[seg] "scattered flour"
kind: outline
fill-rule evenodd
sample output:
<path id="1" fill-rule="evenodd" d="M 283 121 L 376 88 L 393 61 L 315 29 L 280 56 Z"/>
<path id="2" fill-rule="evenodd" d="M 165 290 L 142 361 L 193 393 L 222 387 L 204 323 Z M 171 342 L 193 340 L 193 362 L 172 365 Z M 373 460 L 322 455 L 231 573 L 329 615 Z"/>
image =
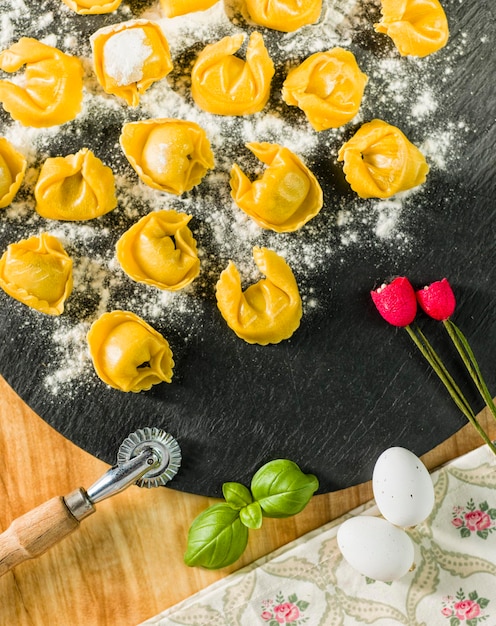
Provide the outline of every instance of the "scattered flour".
<path id="1" fill-rule="evenodd" d="M 393 200 L 388 200 L 378 201 L 374 207 L 377 214 L 377 219 L 374 231 L 376 236 L 381 239 L 390 239 L 397 231 L 397 227 L 401 214 L 403 203 L 399 197 Z"/>
<path id="2" fill-rule="evenodd" d="M 126 86 L 139 81 L 143 78 L 143 65 L 152 52 L 152 48 L 146 43 L 146 36 L 143 30 L 137 28 L 133 28 L 117 33 L 108 39 L 103 47 L 104 69 L 105 73 L 116 81 L 117 86 Z"/>
<path id="3" fill-rule="evenodd" d="M 433 129 L 419 147 L 431 165 L 441 170 L 446 169 L 452 158 L 452 150 L 453 146 L 460 136 L 463 135 L 464 124 L 457 125 L 452 122 L 447 122 L 445 126 Z"/>
<path id="4" fill-rule="evenodd" d="M 418 100 L 414 104 L 411 111 L 412 114 L 415 118 L 420 120 L 437 110 L 437 103 L 434 97 L 433 93 L 427 90 L 419 95 Z"/>

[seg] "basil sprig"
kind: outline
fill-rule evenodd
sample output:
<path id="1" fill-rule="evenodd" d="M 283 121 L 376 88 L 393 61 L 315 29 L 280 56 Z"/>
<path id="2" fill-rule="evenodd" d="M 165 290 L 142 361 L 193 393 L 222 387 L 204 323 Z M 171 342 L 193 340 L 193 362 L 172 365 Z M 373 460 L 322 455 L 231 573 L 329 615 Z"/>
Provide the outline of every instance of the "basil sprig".
<path id="1" fill-rule="evenodd" d="M 218 569 L 230 565 L 241 556 L 247 546 L 249 529 L 259 529 L 262 525 L 263 517 L 282 518 L 289 517 L 303 510 L 319 486 L 318 479 L 313 475 L 303 473 L 295 462 L 283 459 L 277 459 L 262 466 L 254 475 L 251 482 L 251 490 L 238 482 L 225 482 L 222 489 L 225 501 L 214 505 L 202 512 L 193 522 L 189 530 L 187 550 L 184 557 L 185 564 L 192 567 L 197 566 L 209 569 Z"/>

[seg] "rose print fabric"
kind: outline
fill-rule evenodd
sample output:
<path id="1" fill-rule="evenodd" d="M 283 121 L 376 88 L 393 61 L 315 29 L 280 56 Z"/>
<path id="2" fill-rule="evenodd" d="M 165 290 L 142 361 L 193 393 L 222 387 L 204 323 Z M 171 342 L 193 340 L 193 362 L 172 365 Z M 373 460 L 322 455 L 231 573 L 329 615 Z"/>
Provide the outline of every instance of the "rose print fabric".
<path id="1" fill-rule="evenodd" d="M 486 445 L 444 466 L 432 474 L 437 497 L 432 514 L 425 522 L 408 531 L 415 544 L 415 569 L 399 581 L 384 583 L 368 579 L 354 571 L 343 559 L 337 547 L 336 536 L 340 523 L 350 515 L 380 515 L 373 501 L 339 519 L 312 532 L 220 581 L 142 624 L 148 626 L 278 626 L 288 624 L 292 626 L 347 626 L 373 624 L 377 626 L 419 625 L 473 626 L 496 624 L 496 459 Z"/>
<path id="2" fill-rule="evenodd" d="M 496 508 L 490 508 L 487 501 L 475 505 L 473 498 L 464 506 L 455 506 L 453 509 L 453 515 L 452 524 L 460 530 L 460 534 L 462 538 L 470 537 L 472 533 L 476 533 L 481 539 L 487 539 L 490 533 L 496 530 Z"/>
<path id="3" fill-rule="evenodd" d="M 291 594 L 286 600 L 282 594 L 278 593 L 274 599 L 267 599 L 262 602 L 260 617 L 270 626 L 279 626 L 279 624 L 291 624 L 294 626 L 307 623 L 309 619 L 304 614 L 309 605 L 307 601 L 298 600 L 297 594 Z"/>
<path id="4" fill-rule="evenodd" d="M 443 598 L 443 607 L 440 614 L 449 619 L 451 625 L 457 625 L 464 621 L 470 626 L 486 620 L 488 616 L 484 610 L 490 602 L 489 599 L 479 597 L 477 591 L 470 592 L 467 597 L 463 589 L 462 587 L 455 595 Z"/>

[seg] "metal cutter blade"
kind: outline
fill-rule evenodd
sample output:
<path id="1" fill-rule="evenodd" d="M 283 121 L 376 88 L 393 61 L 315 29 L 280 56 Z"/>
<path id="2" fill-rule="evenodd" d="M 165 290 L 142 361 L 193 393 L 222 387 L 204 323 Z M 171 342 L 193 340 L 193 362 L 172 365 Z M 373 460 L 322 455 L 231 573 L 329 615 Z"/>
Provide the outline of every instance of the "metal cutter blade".
<path id="1" fill-rule="evenodd" d="M 153 449 L 160 463 L 136 481 L 136 485 L 149 488 L 164 485 L 172 479 L 178 472 L 181 462 L 181 450 L 176 440 L 168 433 L 163 430 L 153 427 L 147 427 L 138 430 L 130 434 L 122 443 L 118 451 L 117 458 L 117 462 L 118 466 L 125 464 L 132 459 L 140 455 L 144 449 L 149 448 Z"/>

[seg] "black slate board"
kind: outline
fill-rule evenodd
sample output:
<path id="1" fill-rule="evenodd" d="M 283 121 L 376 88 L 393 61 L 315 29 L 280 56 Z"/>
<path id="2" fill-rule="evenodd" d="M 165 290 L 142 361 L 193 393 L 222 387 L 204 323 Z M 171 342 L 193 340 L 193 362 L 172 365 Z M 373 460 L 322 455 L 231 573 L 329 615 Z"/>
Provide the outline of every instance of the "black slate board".
<path id="1" fill-rule="evenodd" d="M 454 319 L 469 337 L 491 390 L 496 390 L 495 275 L 495 243 L 496 53 L 493 43 L 496 21 L 490 2 L 444 0 L 452 33 L 447 48 L 416 65 L 421 76 L 423 63 L 428 63 L 439 105 L 433 115 L 466 127 L 456 158 L 447 169 L 433 167 L 424 189 L 406 202 L 402 215 L 402 233 L 411 242 L 407 250 L 391 241 L 371 244 L 366 236 L 342 249 L 338 260 L 330 255 L 328 265 L 312 275 L 311 286 L 320 306 L 304 317 L 300 328 L 290 340 L 274 346 L 249 346 L 228 331 L 216 308 L 212 293 L 200 297 L 201 320 L 191 320 L 192 336 L 186 342 L 180 330 L 153 324 L 169 338 L 176 360 L 174 384 L 157 386 L 145 394 L 124 394 L 105 386 L 91 371 L 85 380 L 64 387 L 55 395 L 47 392 L 44 378 L 58 356 L 49 339 L 55 322 L 0 293 L 0 372 L 34 410 L 63 435 L 102 460 L 113 463 L 121 441 L 136 428 L 151 425 L 164 428 L 176 437 L 184 454 L 181 470 L 170 486 L 177 490 L 219 496 L 222 482 L 234 480 L 248 484 L 257 467 L 274 458 L 288 458 L 319 477 L 322 493 L 369 480 L 376 457 L 389 445 L 402 445 L 421 455 L 457 431 L 465 421 L 402 330 L 394 329 L 381 320 L 371 303 L 368 291 L 394 275 L 408 275 L 417 288 L 447 275 L 459 300 Z M 326 144 L 315 156 L 314 166 L 327 198 L 340 198 L 340 204 L 356 202 Z M 424 136 L 407 117 L 409 103 L 381 102 L 369 97 L 364 104 L 363 119 L 382 117 L 401 127 L 413 141 Z M 362 26 L 356 29 L 351 46 L 363 65 L 396 54 L 385 38 Z M 461 385 L 477 410 L 483 407 L 453 354 L 440 325 L 422 317 L 420 324 L 461 379 Z M 26 35 L 37 36 L 32 12 L 24 16 L 12 12 L 15 4 L 1 0 L 0 7 Z M 1 215 L 0 248 L 28 234 L 18 224 Z M 76 18 L 83 38 L 104 24 L 124 19 L 120 16 Z M 333 202 L 327 201 L 325 210 L 314 221 L 322 236 L 333 239 Z M 68 132 L 64 138 L 53 137 L 52 155 L 80 148 L 80 134 Z M 82 129 L 97 143 L 113 130 L 111 117 L 95 129 Z M 59 3 L 54 0 L 42 5 L 57 21 Z M 370 4 L 364 13 L 377 19 L 377 6 Z M 76 310 L 68 306 L 66 316 L 77 321 Z M 1 125 L 11 124 L 8 115 L 0 113 Z M 296 273 L 304 288 L 309 288 L 304 276 Z M 112 215 L 103 219 L 104 226 L 112 226 Z M 141 6 L 131 3 L 131 8 L 137 15 Z M 350 126 L 344 136 L 349 137 L 355 128 Z M 183 326 L 191 326 L 186 312 Z M 66 24 L 68 11 L 60 11 Z"/>

